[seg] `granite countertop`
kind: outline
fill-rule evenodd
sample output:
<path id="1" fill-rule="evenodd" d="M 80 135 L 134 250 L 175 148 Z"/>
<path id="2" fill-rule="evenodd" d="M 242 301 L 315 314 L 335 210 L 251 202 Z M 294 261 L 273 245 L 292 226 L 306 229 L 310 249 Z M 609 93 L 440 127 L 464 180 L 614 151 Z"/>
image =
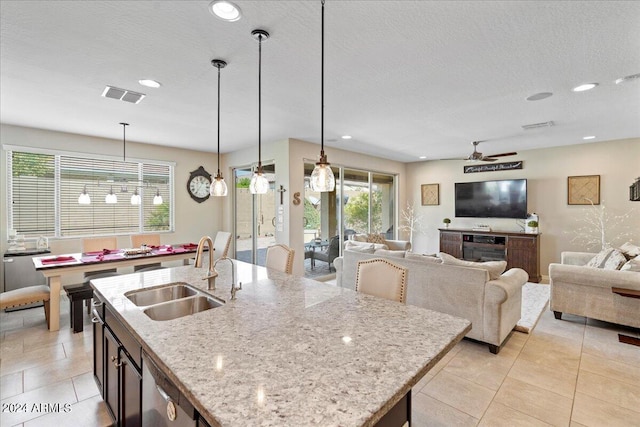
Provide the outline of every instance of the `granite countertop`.
<path id="1" fill-rule="evenodd" d="M 234 260 L 237 280 L 243 283 L 236 300 L 230 300 L 231 266 L 227 262 L 219 263 L 215 291 L 206 291 L 205 269 L 185 266 L 95 280 L 91 282 L 96 291 L 116 312 L 125 325 L 142 343 L 143 347 L 210 424 L 225 426 L 372 426 L 415 385 L 429 369 L 470 330 L 470 321 L 412 306 L 407 306 L 312 280 L 293 276 Z M 186 282 L 226 302 L 224 306 L 169 321 L 153 321 L 125 296 L 124 292 L 173 282 Z"/>

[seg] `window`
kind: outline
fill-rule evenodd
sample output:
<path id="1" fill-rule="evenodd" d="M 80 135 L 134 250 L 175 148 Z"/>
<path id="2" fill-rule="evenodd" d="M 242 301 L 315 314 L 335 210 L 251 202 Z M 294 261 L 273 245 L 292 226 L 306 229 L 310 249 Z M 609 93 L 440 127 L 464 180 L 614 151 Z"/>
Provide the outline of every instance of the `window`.
<path id="1" fill-rule="evenodd" d="M 87 158 L 78 155 L 52 154 L 39 152 L 7 151 L 8 227 L 27 237 L 47 236 L 52 237 L 72 237 L 79 236 L 124 234 L 154 231 L 173 231 L 172 207 L 173 164 L 154 163 Z M 85 189 L 91 200 L 90 204 L 79 204 L 78 197 Z M 117 196 L 117 204 L 107 204 L 104 197 L 111 191 Z M 142 201 L 137 205 L 131 203 L 131 196 L 137 192 Z M 156 204 L 160 199 L 154 199 L 158 193 L 162 198 L 162 203 Z"/>

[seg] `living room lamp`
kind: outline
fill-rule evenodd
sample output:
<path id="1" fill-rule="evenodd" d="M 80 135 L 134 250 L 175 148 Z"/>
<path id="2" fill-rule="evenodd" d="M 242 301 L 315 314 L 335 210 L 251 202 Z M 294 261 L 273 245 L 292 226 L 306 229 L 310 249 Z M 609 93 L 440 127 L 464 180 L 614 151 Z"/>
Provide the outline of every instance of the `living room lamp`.
<path id="1" fill-rule="evenodd" d="M 227 196 L 228 190 L 227 186 L 220 172 L 220 96 L 220 69 L 225 67 L 228 64 L 224 61 L 219 59 L 215 59 L 211 61 L 212 65 L 218 69 L 218 81 L 217 112 L 217 162 L 218 164 L 217 173 L 210 188 L 210 195 L 213 196 L 220 197 Z"/>
<path id="2" fill-rule="evenodd" d="M 256 29 L 251 32 L 252 36 L 258 40 L 259 44 L 258 82 L 258 166 L 251 179 L 249 189 L 252 194 L 263 194 L 267 193 L 269 186 L 268 180 L 264 175 L 261 160 L 261 47 L 262 41 L 268 39 L 269 35 L 266 31 L 260 29 Z"/>
<path id="3" fill-rule="evenodd" d="M 321 41 L 321 148 L 320 157 L 311 175 L 310 184 L 312 190 L 319 192 L 330 192 L 335 190 L 335 178 L 331 169 L 330 163 L 327 162 L 327 157 L 324 151 L 324 7 L 325 1 L 321 0 L 322 5 L 321 36 L 322 43 Z"/>

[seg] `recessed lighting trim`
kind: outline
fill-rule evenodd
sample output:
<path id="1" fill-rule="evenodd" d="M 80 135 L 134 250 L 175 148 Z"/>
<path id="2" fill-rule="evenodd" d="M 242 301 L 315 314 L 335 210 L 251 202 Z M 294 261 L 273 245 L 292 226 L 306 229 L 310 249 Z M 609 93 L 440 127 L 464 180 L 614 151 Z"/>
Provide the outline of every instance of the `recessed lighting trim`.
<path id="1" fill-rule="evenodd" d="M 425 159 L 428 157 L 426 156 L 419 156 L 419 159 Z"/>
<path id="2" fill-rule="evenodd" d="M 598 86 L 598 83 L 585 83 L 587 84 L 582 84 L 578 86 L 573 88 L 572 91 L 577 92 L 581 92 L 590 90 Z"/>
<path id="3" fill-rule="evenodd" d="M 345 135 L 341 136 L 341 138 L 346 140 L 351 139 L 352 139 L 352 136 L 348 135 Z"/>
<path id="4" fill-rule="evenodd" d="M 147 87 L 154 88 L 158 88 L 162 86 L 163 85 L 159 82 L 151 79 L 141 79 L 137 82 L 142 85 Z"/>
<path id="5" fill-rule="evenodd" d="M 550 92 L 540 92 L 542 93 L 537 93 L 530 96 L 525 99 L 528 101 L 536 101 L 540 100 L 545 99 L 552 96 L 554 94 Z"/>
<path id="6" fill-rule="evenodd" d="M 225 21 L 230 22 L 234 22 L 239 20 L 242 16 L 240 8 L 232 2 L 225 0 L 213 0 L 209 5 L 209 9 L 212 14 L 218 18 Z"/>
<path id="7" fill-rule="evenodd" d="M 591 140 L 596 138 L 596 136 L 587 136 L 583 137 L 583 140 Z"/>
<path id="8" fill-rule="evenodd" d="M 619 78 L 615 80 L 615 84 L 620 84 L 640 79 L 640 73 L 638 74 L 630 75 Z"/>

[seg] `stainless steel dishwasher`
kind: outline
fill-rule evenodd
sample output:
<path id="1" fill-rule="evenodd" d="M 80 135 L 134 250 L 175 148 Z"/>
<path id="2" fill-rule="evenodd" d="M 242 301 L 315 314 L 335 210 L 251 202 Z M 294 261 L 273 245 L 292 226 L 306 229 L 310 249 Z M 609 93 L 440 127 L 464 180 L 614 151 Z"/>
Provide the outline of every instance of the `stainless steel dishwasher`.
<path id="1" fill-rule="evenodd" d="M 143 352 L 142 357 L 143 362 L 142 377 L 143 384 L 142 401 L 142 427 L 182 427 L 197 426 L 197 412 L 191 404 L 172 382 L 167 377 L 150 358 L 147 354 Z"/>
<path id="2" fill-rule="evenodd" d="M 30 286 L 47 284 L 47 280 L 41 272 L 36 271 L 33 263 L 32 258 L 50 253 L 49 250 L 41 249 L 43 250 L 32 250 L 10 251 L 5 252 L 3 257 L 4 275 L 4 291 L 10 291 Z M 33 304 L 10 308 L 5 309 L 6 312 L 33 307 L 42 306 L 42 302 Z"/>

